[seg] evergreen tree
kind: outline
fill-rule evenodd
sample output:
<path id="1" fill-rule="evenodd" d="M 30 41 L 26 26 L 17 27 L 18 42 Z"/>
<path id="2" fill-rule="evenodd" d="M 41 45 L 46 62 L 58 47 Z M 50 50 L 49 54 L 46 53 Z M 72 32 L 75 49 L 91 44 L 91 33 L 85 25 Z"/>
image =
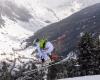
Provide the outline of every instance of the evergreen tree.
<path id="1" fill-rule="evenodd" d="M 100 74 L 100 40 L 98 36 L 95 40 L 95 47 L 93 51 L 94 52 L 95 60 L 96 60 L 95 63 L 95 74 Z"/>
<path id="2" fill-rule="evenodd" d="M 93 52 L 94 46 L 94 41 L 91 34 L 89 33 L 85 33 L 82 37 L 79 44 L 79 50 L 80 52 L 78 61 L 80 66 L 80 68 L 82 72 L 81 74 L 82 76 L 90 74 L 94 74 L 94 70 L 93 72 L 94 68 L 95 64 L 94 65 L 95 59 L 95 53 Z"/>

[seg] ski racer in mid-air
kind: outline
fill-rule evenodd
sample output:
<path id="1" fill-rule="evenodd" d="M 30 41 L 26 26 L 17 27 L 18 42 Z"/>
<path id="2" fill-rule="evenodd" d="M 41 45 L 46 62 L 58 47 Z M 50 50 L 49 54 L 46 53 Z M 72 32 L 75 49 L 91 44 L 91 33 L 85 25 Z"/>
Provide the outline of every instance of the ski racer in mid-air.
<path id="1" fill-rule="evenodd" d="M 53 59 L 52 54 L 52 53 L 54 49 L 54 48 L 53 44 L 49 41 L 45 39 L 36 39 L 36 41 L 35 39 L 33 43 L 36 49 L 37 53 L 38 54 L 36 54 L 39 59 L 43 62 L 44 62 L 49 59 L 47 58 L 50 58 L 52 62 Z"/>

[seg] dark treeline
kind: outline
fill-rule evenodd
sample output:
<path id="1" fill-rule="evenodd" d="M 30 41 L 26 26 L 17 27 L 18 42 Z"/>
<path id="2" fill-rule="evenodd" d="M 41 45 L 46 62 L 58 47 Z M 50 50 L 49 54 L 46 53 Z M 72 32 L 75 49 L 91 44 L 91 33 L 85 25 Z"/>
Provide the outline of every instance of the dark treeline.
<path id="1" fill-rule="evenodd" d="M 77 46 L 78 56 L 77 54 L 77 59 L 73 59 L 73 58 L 68 60 L 65 62 L 61 64 L 54 66 L 50 67 L 49 70 L 48 76 L 48 80 L 53 80 L 57 78 L 62 78 L 75 77 L 89 75 L 95 75 L 100 74 L 100 41 L 99 36 L 96 38 L 94 38 L 93 34 L 89 33 L 85 33 L 81 38 Z"/>
<path id="2" fill-rule="evenodd" d="M 53 65 L 50 67 L 48 67 L 47 80 L 52 80 L 65 78 L 74 77 L 89 75 L 95 75 L 100 74 L 100 40 L 98 35 L 98 37 L 94 37 L 93 34 L 89 33 L 85 33 L 80 39 L 76 47 L 76 50 L 72 52 L 74 53 L 68 53 L 71 54 L 75 55 L 78 54 L 76 59 L 75 57 L 74 59 L 74 56 L 70 56 L 70 58 L 62 63 L 61 64 Z M 9 64 L 5 62 L 1 62 L 3 63 L 0 63 L 1 66 L 2 64 L 2 67 L 0 67 L 0 80 L 44 80 L 45 72 L 45 70 L 41 71 L 40 70 L 36 72 L 29 75 L 23 75 L 23 72 L 30 70 L 32 70 L 37 69 L 37 68 L 34 63 L 30 62 L 31 66 L 28 65 L 29 64 L 24 64 L 17 69 L 20 71 L 16 71 L 15 74 L 12 74 L 12 73 L 14 70 L 14 68 L 10 69 L 12 71 L 9 71 Z M 26 67 L 27 66 L 27 69 Z"/>

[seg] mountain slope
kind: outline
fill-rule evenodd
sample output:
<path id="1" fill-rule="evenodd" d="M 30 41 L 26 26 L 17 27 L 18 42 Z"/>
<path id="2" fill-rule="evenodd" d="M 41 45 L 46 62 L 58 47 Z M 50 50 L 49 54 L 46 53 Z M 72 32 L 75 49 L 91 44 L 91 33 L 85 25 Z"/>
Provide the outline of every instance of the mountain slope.
<path id="1" fill-rule="evenodd" d="M 60 7 L 55 7 L 58 6 L 62 5 L 66 2 L 64 0 L 60 2 L 58 2 L 57 0 L 53 1 L 56 2 L 60 3 L 52 6 L 51 8 L 51 0 L 45 0 L 46 1 L 41 2 L 41 0 L 9 0 L 0 0 L 0 58 L 1 56 L 0 61 L 4 61 L 10 59 L 8 60 L 13 60 L 14 58 L 25 57 L 32 58 L 34 57 L 30 55 L 34 49 L 32 48 L 34 47 L 30 47 L 25 50 L 13 52 L 12 48 L 17 49 L 23 49 L 25 45 L 25 43 L 23 44 L 21 44 L 21 42 L 30 36 L 34 34 L 34 32 L 43 27 L 47 25 L 58 21 L 62 19 L 64 16 L 63 14 L 67 12 L 65 11 L 61 11 L 63 9 L 66 10 L 69 8 L 68 13 L 67 11 L 68 15 L 67 16 L 79 10 L 80 9 L 80 5 L 77 2 L 69 3 L 72 4 L 72 5 Z M 58 13 L 60 10 L 61 12 L 62 13 L 58 15 Z M 76 9 L 73 11 L 71 11 L 71 9 Z M 57 12 L 56 10 L 60 9 Z M 19 63 L 18 60 L 17 63 Z M 49 1 L 50 1 L 50 3 L 48 2 Z M 22 60 L 25 61 L 27 60 Z M 79 6 L 76 6 L 77 5 Z M 77 7 L 74 7 L 75 6 Z"/>
<path id="2" fill-rule="evenodd" d="M 92 6 L 88 7 L 87 8 L 82 10 L 78 12 L 63 20 L 48 26 L 36 32 L 34 36 L 27 40 L 27 41 L 31 42 L 34 38 L 40 38 L 45 37 L 49 39 L 50 40 L 56 40 L 54 41 L 58 40 L 59 41 L 60 39 L 60 44 L 59 42 L 55 45 L 57 45 L 56 49 L 57 47 L 58 51 L 57 49 L 58 53 L 64 53 L 65 55 L 70 52 L 70 51 L 75 49 L 75 47 L 76 47 L 81 35 L 83 34 L 81 33 L 87 32 L 91 32 L 95 35 L 99 34 L 100 30 L 100 22 L 99 24 L 100 20 L 100 5 L 99 3 Z"/>
<path id="3" fill-rule="evenodd" d="M 41 28 L 47 25 L 58 21 L 81 9 L 81 6 L 79 2 L 75 1 L 69 2 L 70 5 L 66 5 L 69 3 L 64 0 L 60 1 L 56 0 L 54 0 L 54 4 L 53 5 L 51 0 L 43 0 L 45 1 L 37 0 L 29 0 L 31 1 L 27 0 L 0 0 L 0 5 L 1 3 L 0 8 L 0 37 L 1 35 L 0 42 L 0 53 L 4 53 L 13 52 L 12 49 L 12 48 L 16 47 L 17 48 L 21 48 L 21 44 L 20 43 L 29 36 L 33 35 L 35 31 L 36 31 Z M 58 4 L 55 4 L 56 3 Z"/>

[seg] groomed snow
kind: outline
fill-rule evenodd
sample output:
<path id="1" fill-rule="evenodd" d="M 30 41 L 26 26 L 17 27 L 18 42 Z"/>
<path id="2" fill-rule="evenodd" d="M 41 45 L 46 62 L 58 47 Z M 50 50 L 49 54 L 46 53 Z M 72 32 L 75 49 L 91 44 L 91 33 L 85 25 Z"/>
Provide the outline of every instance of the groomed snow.
<path id="1" fill-rule="evenodd" d="M 100 75 L 95 75 L 93 76 L 89 76 L 77 77 L 71 78 L 61 79 L 57 79 L 60 80 L 100 80 Z"/>

